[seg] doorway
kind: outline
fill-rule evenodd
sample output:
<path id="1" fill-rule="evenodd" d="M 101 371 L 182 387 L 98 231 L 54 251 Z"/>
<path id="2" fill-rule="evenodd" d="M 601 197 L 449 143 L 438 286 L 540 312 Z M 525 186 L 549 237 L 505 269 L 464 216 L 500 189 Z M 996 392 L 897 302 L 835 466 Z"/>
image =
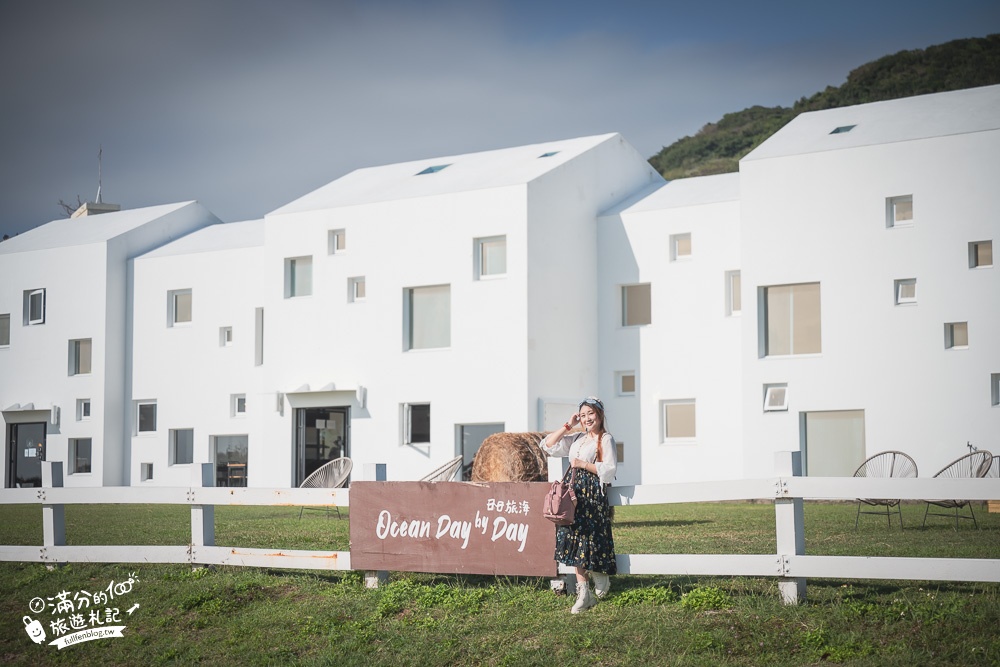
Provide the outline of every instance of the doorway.
<path id="1" fill-rule="evenodd" d="M 20 423 L 10 424 L 8 432 L 8 477 L 6 481 L 7 488 L 27 488 L 42 487 L 42 463 L 45 459 L 46 447 L 46 422 L 37 423 Z"/>
<path id="2" fill-rule="evenodd" d="M 349 407 L 323 407 L 319 408 L 296 408 L 296 487 L 322 465 L 337 458 L 350 456 Z"/>

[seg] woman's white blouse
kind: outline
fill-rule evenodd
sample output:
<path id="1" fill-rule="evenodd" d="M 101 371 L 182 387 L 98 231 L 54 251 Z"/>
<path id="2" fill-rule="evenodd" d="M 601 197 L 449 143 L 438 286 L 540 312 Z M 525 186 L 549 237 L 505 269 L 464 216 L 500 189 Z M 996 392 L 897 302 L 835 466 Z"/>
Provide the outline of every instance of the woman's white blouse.
<path id="1" fill-rule="evenodd" d="M 616 473 L 616 448 L 614 436 L 605 432 L 601 440 L 602 456 L 602 462 L 596 462 L 597 446 L 596 440 L 585 437 L 585 432 L 574 432 L 557 439 L 554 432 L 547 435 L 540 443 L 540 448 L 550 456 L 562 457 L 567 456 L 570 460 L 578 458 L 596 464 L 598 476 L 602 483 L 609 484 L 614 480 Z"/>

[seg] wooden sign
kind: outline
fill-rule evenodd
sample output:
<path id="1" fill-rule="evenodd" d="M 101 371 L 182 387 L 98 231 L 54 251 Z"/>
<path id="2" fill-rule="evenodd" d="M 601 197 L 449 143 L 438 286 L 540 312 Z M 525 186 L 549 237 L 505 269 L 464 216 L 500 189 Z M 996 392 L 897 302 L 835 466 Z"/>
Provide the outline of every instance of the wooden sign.
<path id="1" fill-rule="evenodd" d="M 429 482 L 355 482 L 350 485 L 350 514 L 351 568 L 357 570 L 372 570 L 536 576 L 557 576 L 554 558 L 555 526 L 542 516 L 542 502 L 550 484 L 539 482 L 489 483 Z"/>

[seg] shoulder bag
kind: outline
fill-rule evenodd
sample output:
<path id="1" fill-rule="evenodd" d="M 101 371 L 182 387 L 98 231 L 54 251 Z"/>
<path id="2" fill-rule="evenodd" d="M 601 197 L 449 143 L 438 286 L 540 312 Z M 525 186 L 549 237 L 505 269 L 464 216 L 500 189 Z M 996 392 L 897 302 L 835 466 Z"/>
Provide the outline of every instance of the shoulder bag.
<path id="1" fill-rule="evenodd" d="M 543 505 L 543 516 L 559 526 L 571 525 L 574 521 L 575 515 L 575 509 L 577 501 L 573 486 L 575 478 L 575 469 L 571 468 L 568 472 L 569 478 L 568 483 L 565 474 L 563 480 L 552 482 L 550 488 L 545 497 Z"/>

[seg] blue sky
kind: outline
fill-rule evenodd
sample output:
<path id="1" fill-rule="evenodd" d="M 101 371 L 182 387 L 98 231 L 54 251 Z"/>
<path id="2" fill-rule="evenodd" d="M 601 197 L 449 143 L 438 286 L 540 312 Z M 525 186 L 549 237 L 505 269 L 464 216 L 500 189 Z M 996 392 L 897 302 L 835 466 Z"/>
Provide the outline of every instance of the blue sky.
<path id="1" fill-rule="evenodd" d="M 62 216 L 58 200 L 94 199 L 97 188 L 97 153 L 103 147 L 103 199 L 129 208 L 197 199 L 226 221 L 255 218 L 359 167 L 617 131 L 646 156 L 730 112 L 757 104 L 786 106 L 829 85 L 841 85 L 850 70 L 882 55 L 1000 31 L 1000 3 L 993 0 L 791 2 L 553 1 L 458 1 L 185 0 L 0 0 L 0 78 L 2 101 L 0 181 L 4 197 L 0 233 L 14 234 Z"/>

